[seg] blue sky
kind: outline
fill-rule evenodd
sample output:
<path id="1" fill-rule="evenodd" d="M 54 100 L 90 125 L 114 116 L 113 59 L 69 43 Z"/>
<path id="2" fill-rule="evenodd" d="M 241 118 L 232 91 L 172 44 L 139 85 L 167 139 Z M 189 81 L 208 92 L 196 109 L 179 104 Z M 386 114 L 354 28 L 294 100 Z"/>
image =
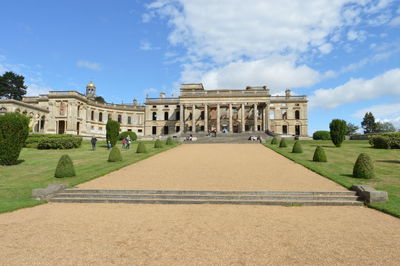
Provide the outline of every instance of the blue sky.
<path id="1" fill-rule="evenodd" d="M 327 129 L 331 119 L 340 118 L 358 124 L 366 111 L 372 111 L 379 120 L 390 121 L 400 128 L 400 0 L 317 0 L 313 1 L 295 0 L 268 1 L 264 0 L 218 0 L 92 1 L 52 1 L 48 0 L 28 1 L 2 2 L 0 53 L 0 73 L 10 70 L 25 76 L 29 94 L 34 95 L 52 90 L 76 90 L 83 92 L 87 83 L 91 80 L 96 84 L 98 93 L 111 103 L 131 102 L 135 96 L 142 103 L 146 94 L 154 98 L 161 92 L 177 96 L 179 84 L 185 82 L 204 83 L 206 89 L 242 89 L 247 85 L 267 85 L 273 93 L 280 94 L 288 87 L 296 94 L 306 94 L 310 99 L 309 118 L 309 134 L 318 129 Z"/>

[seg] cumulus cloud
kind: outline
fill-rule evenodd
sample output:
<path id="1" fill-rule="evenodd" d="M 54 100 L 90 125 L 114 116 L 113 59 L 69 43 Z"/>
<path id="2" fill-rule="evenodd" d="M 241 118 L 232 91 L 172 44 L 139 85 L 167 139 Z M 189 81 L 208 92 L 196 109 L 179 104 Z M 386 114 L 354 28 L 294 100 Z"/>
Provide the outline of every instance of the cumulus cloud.
<path id="1" fill-rule="evenodd" d="M 30 83 L 32 84 L 28 84 L 28 87 L 26 96 L 36 96 L 40 94 L 48 94 L 48 93 L 51 89 L 47 87 L 39 85 L 40 84 Z"/>
<path id="2" fill-rule="evenodd" d="M 80 60 L 77 62 L 77 66 L 82 68 L 86 68 L 92 70 L 98 71 L 102 70 L 102 68 L 101 64 L 84 60 Z"/>
<path id="3" fill-rule="evenodd" d="M 315 93 L 310 98 L 310 106 L 321 106 L 329 108 L 335 108 L 340 105 L 357 101 L 377 98 L 382 96 L 393 95 L 400 95 L 400 68 L 396 68 L 388 71 L 371 79 L 367 80 L 360 78 L 352 79 L 346 83 L 335 88 L 325 89 L 319 89 L 313 92 Z"/>
<path id="4" fill-rule="evenodd" d="M 153 46 L 149 41 L 143 40 L 140 43 L 140 47 L 138 47 L 142 50 L 147 51 L 154 50 L 158 50 L 161 48 L 159 47 Z"/>
<path id="5" fill-rule="evenodd" d="M 364 117 L 365 113 L 370 112 L 372 112 L 376 119 L 377 120 L 383 122 L 390 122 L 394 124 L 397 128 L 400 128 L 400 103 L 391 103 L 387 104 L 383 104 L 375 105 L 365 108 L 363 108 L 359 110 L 352 114 L 353 117 L 358 118 L 360 119 Z"/>

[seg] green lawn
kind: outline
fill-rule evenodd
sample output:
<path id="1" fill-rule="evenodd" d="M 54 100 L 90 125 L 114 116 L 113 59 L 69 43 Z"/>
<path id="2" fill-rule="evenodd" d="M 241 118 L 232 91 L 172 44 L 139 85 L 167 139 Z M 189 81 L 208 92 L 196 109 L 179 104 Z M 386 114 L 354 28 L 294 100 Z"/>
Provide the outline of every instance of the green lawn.
<path id="1" fill-rule="evenodd" d="M 389 194 L 389 202 L 385 203 L 371 203 L 369 206 L 391 214 L 400 218 L 400 150 L 396 149 L 389 150 L 381 149 L 375 149 L 370 146 L 367 141 L 345 141 L 341 148 L 336 148 L 331 141 L 317 141 L 312 140 L 308 141 L 301 141 L 304 153 L 300 154 L 291 153 L 294 141 L 287 141 L 288 148 L 279 148 L 278 145 L 271 145 L 269 140 L 265 145 L 273 150 L 298 163 L 348 188 L 355 184 L 368 184 L 379 190 L 386 190 Z M 358 179 L 352 177 L 353 166 L 357 158 L 360 153 L 367 153 L 374 161 L 376 177 L 373 179 Z M 324 149 L 328 159 L 327 163 L 318 163 L 312 161 L 314 151 L 317 145 L 321 145 Z"/>
<path id="2" fill-rule="evenodd" d="M 121 150 L 124 161 L 111 163 L 107 161 L 109 152 L 106 147 L 104 142 L 98 142 L 98 147 L 96 151 L 91 151 L 91 146 L 89 141 L 83 141 L 82 145 L 79 149 L 61 150 L 40 150 L 29 148 L 24 148 L 21 153 L 19 158 L 21 161 L 18 165 L 10 166 L 0 166 L 0 213 L 14 210 L 25 207 L 35 206 L 44 202 L 31 199 L 31 191 L 35 188 L 43 188 L 52 183 L 66 183 L 71 187 L 103 175 L 151 156 L 174 147 L 179 144 L 176 144 L 158 149 L 153 148 L 155 142 L 145 142 L 148 152 L 144 154 L 136 154 L 137 143 L 131 145 L 131 150 Z M 54 174 L 57 163 L 62 154 L 68 154 L 73 160 L 77 176 L 68 178 L 55 178 Z"/>

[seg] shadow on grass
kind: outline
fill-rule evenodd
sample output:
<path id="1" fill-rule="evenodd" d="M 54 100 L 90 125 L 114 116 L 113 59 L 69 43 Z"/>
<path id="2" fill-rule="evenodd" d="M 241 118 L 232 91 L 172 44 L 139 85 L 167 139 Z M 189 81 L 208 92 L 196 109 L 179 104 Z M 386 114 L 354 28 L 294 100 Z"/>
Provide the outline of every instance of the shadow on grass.
<path id="1" fill-rule="evenodd" d="M 314 146 L 315 147 L 320 146 L 326 148 L 336 148 L 336 146 L 330 145 L 324 145 L 312 144 L 308 146 Z"/>
<path id="2" fill-rule="evenodd" d="M 9 165 L 4 164 L 0 164 L 0 166 L 13 166 L 18 165 L 26 161 L 24 160 L 20 160 L 22 159 L 18 160 L 17 160 L 15 164 Z"/>
<path id="3" fill-rule="evenodd" d="M 376 160 L 376 162 L 391 163 L 396 164 L 400 164 L 400 160 Z"/>

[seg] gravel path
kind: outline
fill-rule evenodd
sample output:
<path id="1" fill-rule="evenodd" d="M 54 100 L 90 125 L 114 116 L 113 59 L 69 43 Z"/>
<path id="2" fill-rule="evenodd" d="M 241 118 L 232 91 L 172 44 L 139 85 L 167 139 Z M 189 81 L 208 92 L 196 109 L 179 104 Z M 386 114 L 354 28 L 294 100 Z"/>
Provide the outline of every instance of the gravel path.
<path id="1" fill-rule="evenodd" d="M 0 215 L 0 265 L 196 265 L 278 265 L 399 265 L 400 220 L 377 211 L 363 207 L 304 207 L 205 205 L 141 205 L 119 204 L 69 204 L 51 203 Z M 109 188 L 242 189 L 341 190 L 339 186 L 303 168 L 259 145 L 226 145 L 184 145 L 80 186 L 87 188 Z M 148 181 L 141 172 L 145 169 L 150 174 Z M 193 163 L 203 170 L 192 168 Z"/>

